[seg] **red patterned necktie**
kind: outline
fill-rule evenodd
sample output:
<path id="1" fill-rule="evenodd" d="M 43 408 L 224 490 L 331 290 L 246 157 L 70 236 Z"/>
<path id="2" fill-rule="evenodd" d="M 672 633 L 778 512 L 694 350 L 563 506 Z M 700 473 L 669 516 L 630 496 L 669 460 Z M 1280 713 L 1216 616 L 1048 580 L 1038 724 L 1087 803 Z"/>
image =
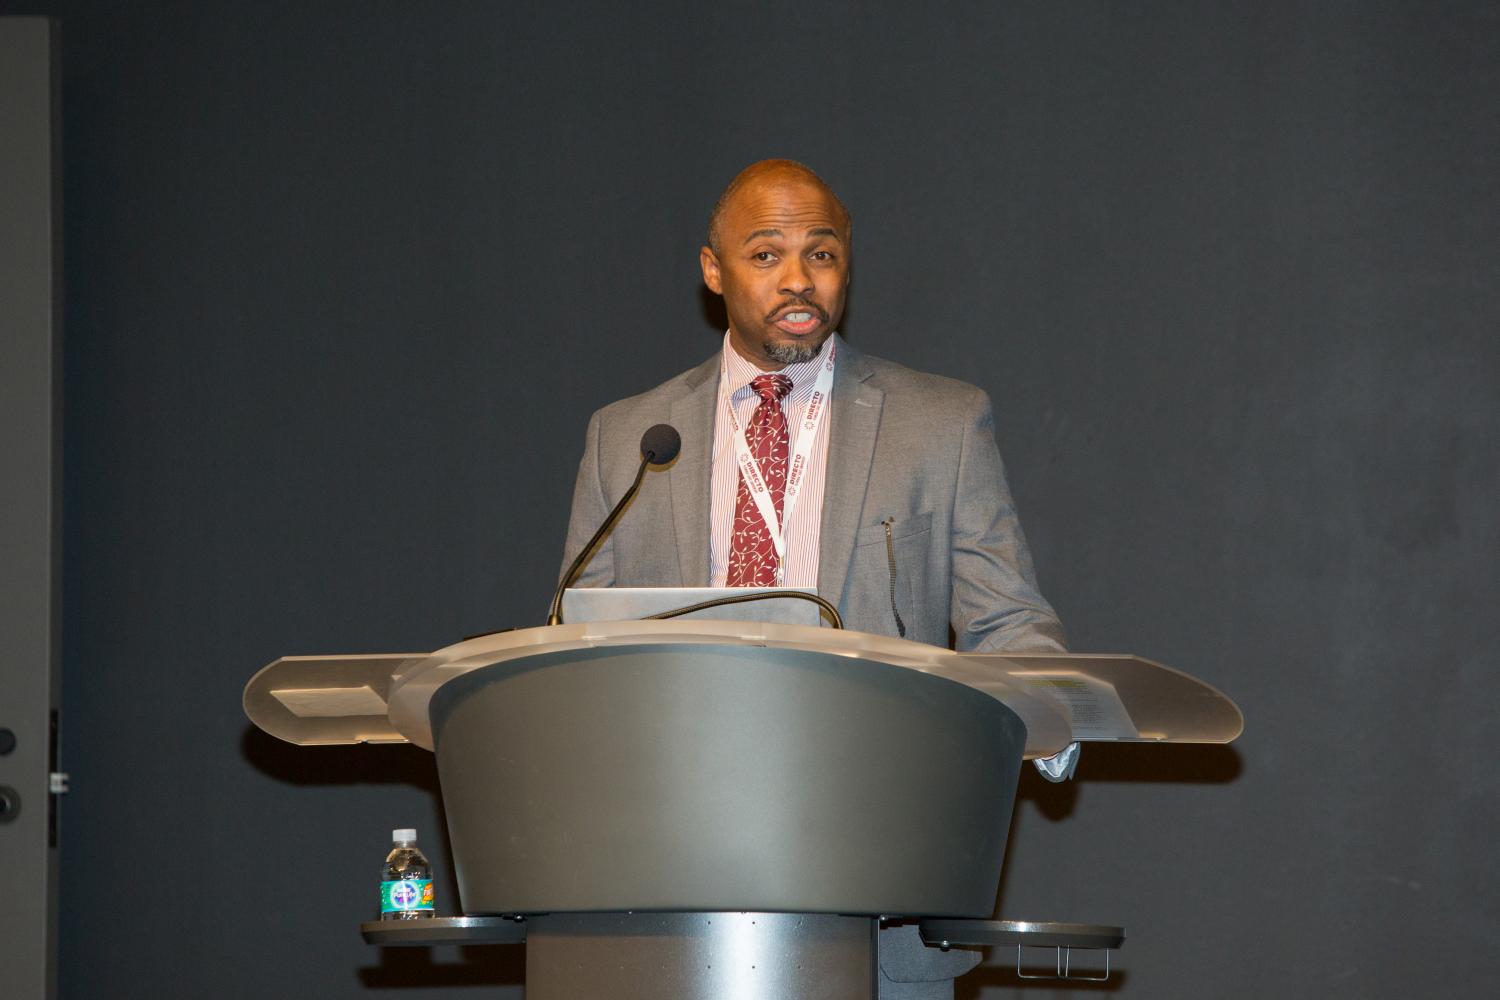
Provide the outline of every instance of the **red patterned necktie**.
<path id="1" fill-rule="evenodd" d="M 745 429 L 746 445 L 756 461 L 770 493 L 779 523 L 782 515 L 789 457 L 789 431 L 780 401 L 792 390 L 791 379 L 779 373 L 759 374 L 749 385 L 762 398 Z M 778 560 L 769 530 L 741 474 L 736 500 L 726 581 L 727 586 L 776 586 Z"/>

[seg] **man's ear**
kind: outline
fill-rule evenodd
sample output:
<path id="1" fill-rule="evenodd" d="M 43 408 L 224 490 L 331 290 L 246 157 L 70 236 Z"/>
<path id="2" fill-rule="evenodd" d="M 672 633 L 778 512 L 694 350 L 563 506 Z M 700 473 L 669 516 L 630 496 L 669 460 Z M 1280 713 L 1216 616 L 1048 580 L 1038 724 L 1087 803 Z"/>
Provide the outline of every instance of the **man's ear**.
<path id="1" fill-rule="evenodd" d="M 719 259 L 711 247 L 705 245 L 700 248 L 700 265 L 705 285 L 714 293 L 723 295 L 720 265 Z"/>

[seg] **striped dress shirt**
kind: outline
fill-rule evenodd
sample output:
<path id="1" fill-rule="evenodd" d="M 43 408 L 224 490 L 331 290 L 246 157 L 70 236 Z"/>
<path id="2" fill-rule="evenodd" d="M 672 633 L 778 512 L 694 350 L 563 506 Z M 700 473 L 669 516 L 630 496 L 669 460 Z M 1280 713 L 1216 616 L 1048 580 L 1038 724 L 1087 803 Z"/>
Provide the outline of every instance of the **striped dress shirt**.
<path id="1" fill-rule="evenodd" d="M 802 492 L 783 531 L 786 543 L 784 585 L 799 588 L 817 588 L 820 530 L 830 426 L 833 418 L 830 410 L 819 424 Z M 724 587 L 726 583 L 735 506 L 740 480 L 732 428 L 724 412 L 721 386 L 715 412 L 711 486 L 711 586 Z M 792 388 L 781 404 L 789 427 L 789 453 L 795 452 L 802 423 L 820 368 L 838 337 L 830 336 L 814 360 L 786 366 L 781 372 L 792 380 Z M 736 353 L 726 332 L 722 348 L 729 385 L 734 387 L 729 399 L 741 426 L 747 426 L 759 400 L 749 383 L 763 371 Z"/>

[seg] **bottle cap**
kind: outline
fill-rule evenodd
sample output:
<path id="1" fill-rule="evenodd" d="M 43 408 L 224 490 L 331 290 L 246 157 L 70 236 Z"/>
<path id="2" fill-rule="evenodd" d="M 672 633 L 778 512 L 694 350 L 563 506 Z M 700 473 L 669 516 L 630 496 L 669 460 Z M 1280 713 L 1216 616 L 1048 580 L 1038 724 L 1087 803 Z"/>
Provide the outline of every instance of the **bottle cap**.
<path id="1" fill-rule="evenodd" d="M 414 844 L 416 841 L 416 830 L 411 828 L 401 828 L 392 831 L 393 842 L 397 844 Z"/>

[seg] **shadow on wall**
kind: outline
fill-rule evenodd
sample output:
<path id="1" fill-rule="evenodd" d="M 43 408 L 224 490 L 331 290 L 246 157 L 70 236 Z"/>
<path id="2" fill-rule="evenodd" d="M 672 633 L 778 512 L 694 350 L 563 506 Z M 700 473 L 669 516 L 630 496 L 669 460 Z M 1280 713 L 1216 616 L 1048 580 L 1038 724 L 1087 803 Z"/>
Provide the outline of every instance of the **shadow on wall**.
<path id="1" fill-rule="evenodd" d="M 241 756 L 258 771 L 275 780 L 296 786 L 330 786 L 364 784 L 404 784 L 420 789 L 432 796 L 445 842 L 444 851 L 451 858 L 451 848 L 446 843 L 446 826 L 434 756 L 428 751 L 408 745 L 299 747 L 279 740 L 248 724 L 240 738 Z M 524 983 L 524 947 L 498 945 L 379 948 L 379 963 L 356 970 L 364 989 L 425 989 L 456 986 L 521 987 Z M 444 898 L 458 900 L 456 874 L 448 864 L 445 873 L 436 876 L 446 882 L 439 890 Z"/>
<path id="2" fill-rule="evenodd" d="M 1071 817 L 1081 791 L 1080 781 L 1191 784 L 1227 784 L 1236 781 L 1243 771 L 1243 759 L 1234 747 L 1225 745 L 1086 743 L 1079 764 L 1079 778 L 1056 784 L 1043 779 L 1031 765 L 1023 766 L 1017 792 L 1017 803 L 1030 800 L 1045 819 L 1056 822 Z M 1105 982 L 1091 982 L 1086 979 L 1048 980 L 1023 979 L 1017 974 L 1015 952 L 1008 948 L 993 948 L 982 965 L 956 982 L 956 1000 L 974 1000 L 987 988 L 1018 990 L 1040 997 L 1113 994 L 1126 988 L 1129 972 L 1113 968 Z M 1050 975 L 1054 961 L 1052 949 L 1027 949 L 1020 957 L 1026 975 Z M 1102 975 L 1103 965 L 1097 952 L 1079 951 L 1073 954 L 1075 974 L 1086 976 Z M 1005 899 L 1005 882 L 1011 866 L 1003 868 L 997 900 Z M 1019 812 L 1017 808 L 1012 821 L 1012 835 Z"/>
<path id="3" fill-rule="evenodd" d="M 1044 779 L 1030 766 L 1023 767 L 1017 793 L 1017 803 L 1030 800 L 1045 818 L 1056 822 L 1072 815 L 1080 790 L 1079 781 L 1193 784 L 1225 784 L 1235 781 L 1243 771 L 1243 759 L 1233 746 L 1213 745 L 1122 743 L 1104 744 L 1090 743 L 1083 746 L 1079 764 L 1079 777 L 1066 782 L 1053 783 Z"/>
<path id="4" fill-rule="evenodd" d="M 493 945 L 489 946 L 466 946 L 450 949 L 459 955 L 455 961 L 434 961 L 435 954 L 451 950 L 446 948 L 409 947 L 380 948 L 380 964 L 359 969 L 359 978 L 364 987 L 370 989 L 403 988 L 429 988 L 462 986 L 523 987 L 525 979 L 525 948 L 521 945 Z"/>
<path id="5" fill-rule="evenodd" d="M 1049 997 L 1070 1000 L 1076 995 L 1090 996 L 1112 994 L 1124 990 L 1129 980 L 1127 971 L 1111 969 L 1106 981 L 1099 982 L 1081 978 L 1035 980 L 1018 977 L 1014 963 L 1007 966 L 982 965 L 955 981 L 955 1000 L 977 1000 L 985 988 L 1007 988 L 1025 991 L 1023 995 L 1041 1000 Z M 1050 976 L 1054 971 L 1051 957 L 1052 949 L 1031 949 L 1023 959 L 1022 968 L 1028 976 Z M 1103 975 L 1102 961 L 1098 966 L 1085 965 L 1090 959 L 1078 951 L 1074 957 L 1079 959 L 1071 969 L 1075 977 Z M 990 950 L 1010 952 L 1010 948 L 996 948 Z"/>
<path id="6" fill-rule="evenodd" d="M 711 328 L 721 333 L 727 329 L 728 321 L 723 299 L 705 286 L 700 284 L 698 289 L 701 309 L 704 321 Z"/>
<path id="7" fill-rule="evenodd" d="M 246 725 L 240 741 L 242 757 L 261 773 L 283 783 L 297 785 L 406 784 L 428 792 L 440 801 L 438 777 L 433 754 L 411 745 L 352 745 L 301 747 L 281 741 L 251 725 Z"/>

